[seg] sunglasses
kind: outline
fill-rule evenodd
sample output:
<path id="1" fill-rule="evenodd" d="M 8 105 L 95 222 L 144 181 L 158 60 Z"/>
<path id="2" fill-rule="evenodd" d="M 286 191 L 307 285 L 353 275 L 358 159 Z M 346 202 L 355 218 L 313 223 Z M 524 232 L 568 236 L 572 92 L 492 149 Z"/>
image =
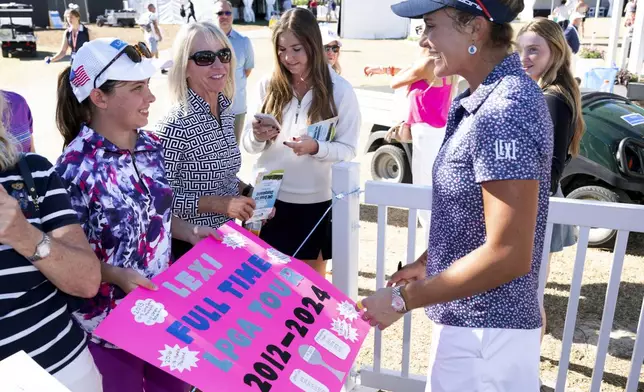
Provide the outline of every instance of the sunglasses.
<path id="1" fill-rule="evenodd" d="M 230 62 L 232 58 L 232 53 L 230 48 L 224 48 L 216 52 L 211 51 L 207 50 L 203 51 L 199 51 L 190 56 L 189 59 L 194 61 L 196 65 L 201 66 L 210 66 L 219 58 L 220 62 L 225 64 Z"/>
<path id="2" fill-rule="evenodd" d="M 332 51 L 334 53 L 339 53 L 340 49 L 340 46 L 338 45 L 328 45 L 324 47 L 324 48 L 326 52 Z"/>
<path id="3" fill-rule="evenodd" d="M 152 58 L 152 55 L 146 44 L 142 42 L 140 42 L 135 45 L 127 45 L 100 71 L 94 79 L 93 86 L 95 90 L 97 81 L 102 74 L 124 54 L 134 63 L 140 63 L 143 58 Z"/>
<path id="4" fill-rule="evenodd" d="M 232 14 L 232 12 L 230 11 L 220 11 L 215 14 L 218 16 L 231 16 Z"/>

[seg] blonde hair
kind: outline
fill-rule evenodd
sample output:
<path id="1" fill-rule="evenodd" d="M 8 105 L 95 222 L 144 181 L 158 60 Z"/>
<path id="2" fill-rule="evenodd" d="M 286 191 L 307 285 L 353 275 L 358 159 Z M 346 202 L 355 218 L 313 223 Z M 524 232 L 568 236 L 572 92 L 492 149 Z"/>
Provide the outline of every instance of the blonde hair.
<path id="1" fill-rule="evenodd" d="M 225 48 L 229 48 L 232 53 L 223 93 L 229 100 L 233 100 L 235 93 L 235 81 L 236 59 L 232 45 L 225 34 L 212 22 L 199 22 L 183 26 L 178 33 L 173 44 L 174 55 L 173 58 L 173 65 L 170 70 L 168 75 L 171 100 L 173 104 L 187 105 L 188 94 L 187 73 L 187 69 L 189 58 L 192 54 L 193 46 L 195 40 L 198 36 L 203 35 L 209 44 L 217 43 Z"/>
<path id="2" fill-rule="evenodd" d="M 342 69 L 339 61 L 340 53 L 341 52 L 338 52 L 338 56 L 335 63 L 332 67 L 337 74 L 340 75 L 342 71 Z"/>
<path id="3" fill-rule="evenodd" d="M 8 132 L 9 116 L 10 116 L 8 104 L 4 94 L 0 90 L 0 172 L 13 168 L 19 159 L 19 155 L 15 140 Z"/>
<path id="4" fill-rule="evenodd" d="M 272 114 L 278 121 L 282 121 L 283 111 L 293 98 L 294 94 L 290 78 L 291 74 L 280 61 L 278 52 L 280 35 L 285 32 L 291 32 L 302 45 L 307 57 L 310 70 L 309 74 L 312 81 L 312 103 L 306 116 L 309 124 L 334 117 L 337 113 L 337 109 L 333 95 L 333 85 L 327 57 L 324 51 L 321 33 L 315 18 L 310 11 L 302 8 L 294 8 L 284 13 L 274 28 L 272 36 L 275 66 L 267 88 L 267 94 L 261 109 L 262 113 Z"/>
<path id="5" fill-rule="evenodd" d="M 574 127 L 574 132 L 569 148 L 569 153 L 574 156 L 578 155 L 580 142 L 584 132 L 585 126 L 582 114 L 580 89 L 571 71 L 571 60 L 572 54 L 561 28 L 556 22 L 543 18 L 536 18 L 521 29 L 518 36 L 528 32 L 533 32 L 545 40 L 551 52 L 550 63 L 546 70 L 539 80 L 538 84 L 546 94 L 552 94 L 562 97 L 571 110 Z"/>

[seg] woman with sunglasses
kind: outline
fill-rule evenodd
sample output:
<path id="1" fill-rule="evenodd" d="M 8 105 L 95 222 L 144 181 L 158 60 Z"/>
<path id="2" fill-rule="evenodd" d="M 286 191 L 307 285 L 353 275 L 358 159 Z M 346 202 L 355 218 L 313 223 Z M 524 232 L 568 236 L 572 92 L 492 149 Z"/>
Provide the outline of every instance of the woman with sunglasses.
<path id="1" fill-rule="evenodd" d="M 170 94 L 174 105 L 155 127 L 164 145 L 164 155 L 167 178 L 174 191 L 173 209 L 175 214 L 192 223 L 216 228 L 233 219 L 246 220 L 252 216 L 255 205 L 251 197 L 252 187 L 239 180 L 237 176 L 241 166 L 241 155 L 235 138 L 234 127 L 235 115 L 231 109 L 231 104 L 235 90 L 235 59 L 230 41 L 220 29 L 210 22 L 199 22 L 181 27 L 174 43 L 174 64 L 169 73 Z M 173 253 L 177 258 L 184 254 L 192 247 L 191 243 L 175 239 L 173 243 Z"/>
<path id="2" fill-rule="evenodd" d="M 326 55 L 329 64 L 337 74 L 341 74 L 342 69 L 339 60 L 342 44 L 336 33 L 327 26 L 320 26 L 324 48 Z"/>
<path id="3" fill-rule="evenodd" d="M 79 324 L 90 336 L 89 348 L 103 377 L 104 392 L 169 392 L 186 391 L 188 387 L 185 383 L 103 340 L 92 333 L 128 293 L 139 286 L 153 290 L 157 289 L 150 280 L 168 268 L 171 261 L 171 237 L 194 243 L 215 231 L 187 223 L 172 215 L 172 190 L 166 178 L 163 162 L 162 146 L 156 135 L 139 129 L 147 124 L 150 105 L 155 101 L 148 84 L 156 69 L 148 59 L 151 55 L 143 43 L 132 47 L 117 38 L 102 38 L 88 42 L 79 50 L 71 66 L 62 72 L 58 80 L 57 123 L 66 147 L 55 169 L 65 182 L 75 210 L 91 246 L 101 262 L 102 283 L 95 298 L 81 304 L 74 316 Z"/>
<path id="4" fill-rule="evenodd" d="M 445 137 L 433 167 L 430 238 L 427 252 L 392 276 L 387 287 L 360 301 L 357 308 L 367 308 L 362 318 L 381 329 L 387 328 L 412 309 L 423 308 L 433 322 L 426 392 L 491 391 L 506 392 L 539 391 L 540 335 L 541 319 L 539 310 L 538 281 L 547 220 L 553 145 L 553 127 L 542 91 L 523 69 L 519 55 L 513 52 L 513 29 L 511 23 L 524 8 L 523 0 L 407 0 L 392 6 L 393 12 L 402 17 L 423 19 L 426 28 L 419 42 L 435 60 L 434 72 L 437 77 L 460 75 L 468 82 L 469 88 L 454 99 L 449 112 Z"/>
<path id="5" fill-rule="evenodd" d="M 326 262 L 331 256 L 331 228 L 330 209 L 332 196 L 331 183 L 331 166 L 338 161 L 349 161 L 355 157 L 361 120 L 358 102 L 352 85 L 332 70 L 323 51 L 322 37 L 314 16 L 305 9 L 295 8 L 284 13 L 273 31 L 272 39 L 275 53 L 275 64 L 273 74 L 260 83 L 257 113 L 265 113 L 274 116 L 280 125 L 280 129 L 256 120 L 247 123 L 242 143 L 247 152 L 260 155 L 256 167 L 268 170 L 284 170 L 284 176 L 276 204 L 277 215 L 262 228 L 260 237 L 281 252 L 298 258 L 306 262 L 322 275 L 326 273 Z M 330 141 L 318 141 L 306 135 L 306 126 L 336 116 L 338 120 L 335 137 Z"/>

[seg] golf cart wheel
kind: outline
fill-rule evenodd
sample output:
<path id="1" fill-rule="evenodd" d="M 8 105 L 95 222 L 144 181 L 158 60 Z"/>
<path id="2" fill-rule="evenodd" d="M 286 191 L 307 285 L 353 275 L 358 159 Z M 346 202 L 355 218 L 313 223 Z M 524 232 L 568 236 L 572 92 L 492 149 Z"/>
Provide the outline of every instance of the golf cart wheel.
<path id="1" fill-rule="evenodd" d="M 8 58 L 9 56 L 9 50 L 7 49 L 2 49 L 2 57 L 4 58 Z"/>
<path id="2" fill-rule="evenodd" d="M 104 26 L 104 20 L 100 19 L 98 20 L 97 20 L 96 24 L 99 28 L 100 27 Z"/>
<path id="3" fill-rule="evenodd" d="M 575 189 L 565 197 L 570 199 L 585 200 L 590 200 L 602 202 L 625 203 L 631 203 L 630 199 L 626 193 L 619 190 L 615 191 L 601 186 L 586 186 Z M 616 237 L 617 231 L 615 230 L 604 228 L 591 228 L 589 235 L 589 245 L 597 247 L 609 246 Z"/>
<path id="4" fill-rule="evenodd" d="M 406 154 L 402 148 L 394 145 L 385 145 L 378 148 L 374 154 L 371 161 L 371 175 L 373 180 L 380 181 L 384 181 L 398 183 L 411 183 L 411 169 Z"/>

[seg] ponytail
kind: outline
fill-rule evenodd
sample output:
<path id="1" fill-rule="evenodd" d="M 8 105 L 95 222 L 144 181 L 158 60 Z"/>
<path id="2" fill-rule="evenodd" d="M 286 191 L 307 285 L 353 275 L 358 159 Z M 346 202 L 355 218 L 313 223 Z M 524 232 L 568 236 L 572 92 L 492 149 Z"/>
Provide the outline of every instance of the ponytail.
<path id="1" fill-rule="evenodd" d="M 83 125 L 91 123 L 92 105 L 90 97 L 86 98 L 83 102 L 79 103 L 74 93 L 70 81 L 71 66 L 69 66 L 58 76 L 58 83 L 56 113 L 56 123 L 59 130 L 64 139 L 64 143 L 63 147 L 67 147 L 79 134 Z M 112 92 L 118 82 L 109 80 L 103 83 L 99 88 L 103 92 L 108 94 Z"/>
<path id="2" fill-rule="evenodd" d="M 64 139 L 64 148 L 68 145 L 77 137 L 80 132 L 82 125 L 90 122 L 91 110 L 89 97 L 80 104 L 73 92 L 72 86 L 69 81 L 70 80 L 71 66 L 68 66 L 59 76 L 58 81 L 56 115 L 56 121 L 58 129 Z"/>

